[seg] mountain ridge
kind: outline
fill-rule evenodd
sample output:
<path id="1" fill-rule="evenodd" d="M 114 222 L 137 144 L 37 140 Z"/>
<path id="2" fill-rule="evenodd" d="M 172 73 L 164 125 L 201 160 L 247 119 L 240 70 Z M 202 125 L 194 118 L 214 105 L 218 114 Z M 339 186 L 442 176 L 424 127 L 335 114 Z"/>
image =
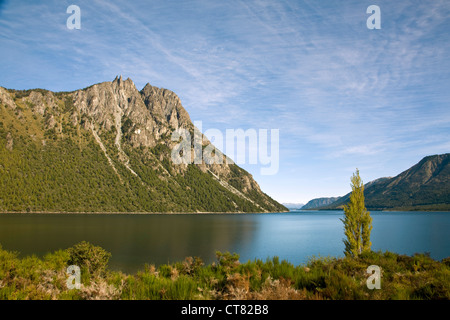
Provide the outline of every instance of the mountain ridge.
<path id="1" fill-rule="evenodd" d="M 82 89 L 68 92 L 54 92 L 43 89 L 17 90 L 0 87 L 0 188 L 0 211 L 101 212 L 262 212 L 287 211 L 287 209 L 264 193 L 250 174 L 233 163 L 229 164 L 187 164 L 175 165 L 171 160 L 171 150 L 177 142 L 171 140 L 171 134 L 180 127 L 192 133 L 196 129 L 177 95 L 168 89 L 154 87 L 148 83 L 139 91 L 131 79 L 117 76 L 114 80 L 98 83 Z M 201 133 L 202 147 L 212 145 L 209 140 Z"/>
<path id="2" fill-rule="evenodd" d="M 426 156 L 416 164 L 394 177 L 380 178 L 365 184 L 365 201 L 366 207 L 370 210 L 425 210 L 450 211 L 450 153 Z M 342 209 L 342 206 L 348 202 L 350 192 L 328 205 L 323 206 L 316 208 L 320 210 Z"/>
<path id="3" fill-rule="evenodd" d="M 323 197 L 319 198 L 316 198 L 309 201 L 302 207 L 302 210 L 319 208 L 320 207 L 328 205 L 333 203 L 339 199 L 341 198 L 339 197 Z"/>

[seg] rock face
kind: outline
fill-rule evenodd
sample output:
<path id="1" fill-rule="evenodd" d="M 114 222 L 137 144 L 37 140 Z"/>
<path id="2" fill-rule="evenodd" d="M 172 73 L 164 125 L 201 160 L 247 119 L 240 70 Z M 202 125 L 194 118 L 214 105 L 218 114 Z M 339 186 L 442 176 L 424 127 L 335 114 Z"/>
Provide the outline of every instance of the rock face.
<path id="1" fill-rule="evenodd" d="M 8 132 L 7 136 L 6 137 L 6 146 L 5 146 L 7 150 L 12 151 L 13 149 L 13 144 L 14 146 L 13 139 L 11 133 Z"/>
<path id="2" fill-rule="evenodd" d="M 14 101 L 9 93 L 5 88 L 1 87 L 0 88 L 0 104 L 2 104 L 11 109 L 14 110 L 16 109 L 16 105 L 15 105 Z"/>
<path id="3" fill-rule="evenodd" d="M 191 120 L 188 114 L 181 104 L 181 102 L 178 96 L 170 90 L 154 87 L 147 83 L 145 87 L 140 92 L 143 100 L 147 108 L 158 123 L 164 123 L 166 122 L 171 126 L 176 129 L 180 127 L 188 128 L 192 126 Z"/>
<path id="4" fill-rule="evenodd" d="M 9 192 L 0 193 L 0 211 L 18 211 L 26 209 L 32 211 L 132 211 L 196 212 L 200 211 L 229 212 L 264 212 L 287 211 L 285 207 L 264 194 L 251 175 L 234 164 L 209 164 L 175 165 L 171 159 L 171 148 L 178 143 L 171 140 L 172 133 L 180 127 L 194 133 L 194 126 L 187 112 L 183 107 L 179 98 L 174 92 L 147 84 L 141 91 L 137 90 L 132 80 L 116 77 L 113 81 L 100 83 L 74 92 L 52 92 L 40 89 L 28 90 L 10 90 L 0 87 L 0 108 L 2 119 L 8 119 L 0 127 L 0 153 L 7 149 L 12 155 L 8 159 L 6 153 L 0 159 L 5 174 L 1 187 L 10 189 L 14 193 L 14 184 L 11 179 L 22 179 L 24 184 L 33 186 L 34 181 L 26 181 L 26 177 L 39 177 L 41 186 L 30 191 L 33 199 L 51 198 L 52 207 L 36 200 L 31 202 L 29 194 L 11 204 L 7 199 Z M 83 172 L 91 180 L 77 187 L 69 185 L 71 178 L 66 177 L 68 169 L 59 175 L 53 169 L 53 179 L 29 168 L 40 167 L 46 160 L 53 161 L 55 167 L 66 166 L 77 157 L 92 156 L 91 164 L 86 163 L 87 168 L 73 168 L 75 173 Z M 58 201 L 65 204 L 72 195 L 63 193 L 64 188 L 77 192 L 84 189 L 104 193 L 85 206 L 77 199 L 77 205 L 58 206 Z M 63 186 L 56 197 L 54 191 L 45 188 L 56 180 L 62 179 Z M 115 192 L 127 193 L 132 204 L 127 204 L 125 195 L 119 204 L 112 204 Z M 93 160 L 108 178 L 103 179 L 89 169 Z M 13 164 L 14 152 L 28 160 Z M 56 150 L 64 150 L 48 159 L 41 159 Z M 203 146 L 211 144 L 202 134 Z M 107 186 L 100 190 L 94 188 L 94 184 Z M 6 180 L 6 175 L 10 175 L 10 180 Z"/>
<path id="5" fill-rule="evenodd" d="M 418 163 L 409 169 L 392 178 L 381 178 L 365 185 L 365 203 L 367 208 L 373 210 L 450 210 L 450 153 L 447 154 L 428 156 L 424 158 Z M 320 209 L 331 209 L 340 208 L 349 201 L 349 193 L 335 202 L 328 206 L 321 207 Z"/>

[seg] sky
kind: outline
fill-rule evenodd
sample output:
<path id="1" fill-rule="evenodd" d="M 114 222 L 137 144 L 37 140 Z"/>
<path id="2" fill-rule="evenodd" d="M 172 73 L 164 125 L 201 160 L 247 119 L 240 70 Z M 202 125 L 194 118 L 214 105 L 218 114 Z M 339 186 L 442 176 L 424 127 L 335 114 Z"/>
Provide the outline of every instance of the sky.
<path id="1" fill-rule="evenodd" d="M 262 163 L 240 165 L 253 175 L 263 191 L 279 202 L 305 203 L 313 198 L 345 195 L 350 191 L 350 177 L 357 167 L 364 182 L 387 176 L 395 176 L 418 162 L 425 156 L 450 152 L 450 0 L 414 1 L 245 0 L 97 1 L 0 1 L 0 86 L 15 89 L 43 88 L 54 91 L 72 91 L 100 82 L 111 81 L 118 75 L 131 78 L 139 91 L 146 83 L 175 91 L 193 121 L 202 121 L 202 131 L 217 129 L 225 134 L 227 129 L 279 129 L 279 170 L 273 175 L 261 175 Z M 66 23 L 71 14 L 65 11 L 72 3 L 80 8 L 81 29 L 69 29 Z M 371 4 L 380 7 L 381 29 L 368 29 L 366 21 L 372 14 L 365 11 Z"/>

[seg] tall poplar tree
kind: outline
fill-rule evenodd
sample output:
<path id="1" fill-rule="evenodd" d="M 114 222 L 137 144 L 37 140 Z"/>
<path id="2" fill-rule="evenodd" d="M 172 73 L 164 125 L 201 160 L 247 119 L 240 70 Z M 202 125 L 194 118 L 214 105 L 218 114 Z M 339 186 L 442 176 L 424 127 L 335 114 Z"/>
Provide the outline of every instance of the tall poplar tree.
<path id="1" fill-rule="evenodd" d="M 363 252 L 370 251 L 371 248 L 370 235 L 372 228 L 372 219 L 365 206 L 364 189 L 364 185 L 359 175 L 359 171 L 358 168 L 351 178 L 351 184 L 352 190 L 349 203 L 344 207 L 345 218 L 340 220 L 344 223 L 344 228 L 346 239 L 343 239 L 345 246 L 345 255 L 357 257 Z"/>

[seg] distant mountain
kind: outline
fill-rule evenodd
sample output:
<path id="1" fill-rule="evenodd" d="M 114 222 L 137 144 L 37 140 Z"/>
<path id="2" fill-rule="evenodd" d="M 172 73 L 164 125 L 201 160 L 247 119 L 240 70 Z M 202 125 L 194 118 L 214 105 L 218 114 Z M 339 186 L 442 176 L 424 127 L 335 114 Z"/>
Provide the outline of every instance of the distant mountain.
<path id="1" fill-rule="evenodd" d="M 0 212 L 22 211 L 43 212 L 277 212 L 288 210 L 264 193 L 250 174 L 235 164 L 210 164 L 205 162 L 190 164 L 174 164 L 170 153 L 179 142 L 171 139 L 173 131 L 180 128 L 187 130 L 192 136 L 196 129 L 178 97 L 174 92 L 148 84 L 139 92 L 132 81 L 118 76 L 116 79 L 71 92 L 53 92 L 41 89 L 19 90 L 0 88 Z M 211 144 L 205 136 L 201 134 L 202 147 L 206 148 Z M 225 161 L 226 155 L 214 154 Z M 191 154 L 199 153 L 192 145 Z"/>
<path id="2" fill-rule="evenodd" d="M 291 210 L 297 210 L 301 209 L 304 205 L 303 203 L 282 203 L 285 207 Z"/>
<path id="3" fill-rule="evenodd" d="M 311 209 L 315 209 L 320 207 L 327 206 L 337 201 L 341 197 L 325 197 L 321 198 L 318 198 L 310 200 L 307 204 L 302 207 L 302 210 Z"/>
<path id="4" fill-rule="evenodd" d="M 328 198 L 330 199 L 336 199 L 336 200 L 326 204 L 315 207 L 314 209 L 331 209 L 342 208 L 343 205 L 349 203 L 350 193 L 347 194 L 341 197 L 334 198 Z M 379 183 L 386 181 L 390 179 L 390 177 L 382 177 L 384 178 L 379 178 L 377 179 L 364 184 L 365 189 L 365 193 L 366 195 L 368 189 L 378 184 Z"/>
<path id="5" fill-rule="evenodd" d="M 367 184 L 365 188 L 365 202 L 367 209 L 373 210 L 450 210 L 450 153 L 447 154 L 428 156 L 424 158 L 418 163 L 409 169 L 392 178 L 382 178 Z M 329 205 L 320 207 L 319 209 L 333 209 L 340 208 L 348 202 L 350 193 Z"/>

